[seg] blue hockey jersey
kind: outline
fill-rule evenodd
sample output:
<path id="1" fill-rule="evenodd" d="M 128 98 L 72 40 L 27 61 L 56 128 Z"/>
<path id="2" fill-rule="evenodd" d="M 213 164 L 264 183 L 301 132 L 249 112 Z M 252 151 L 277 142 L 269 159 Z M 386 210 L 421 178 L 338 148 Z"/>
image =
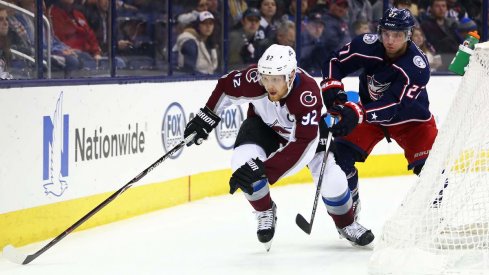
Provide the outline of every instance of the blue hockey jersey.
<path id="1" fill-rule="evenodd" d="M 432 116 L 429 107 L 429 101 L 426 89 L 426 85 L 430 77 L 430 69 L 428 61 L 423 52 L 413 43 L 409 41 L 406 53 L 397 59 L 392 61 L 385 56 L 385 49 L 379 40 L 377 34 L 365 34 L 356 37 L 342 48 L 334 53 L 330 61 L 325 63 L 323 67 L 323 77 L 340 80 L 363 67 L 360 77 L 359 92 L 360 100 L 366 115 L 366 122 L 385 125 L 394 125 L 414 121 L 428 121 Z"/>

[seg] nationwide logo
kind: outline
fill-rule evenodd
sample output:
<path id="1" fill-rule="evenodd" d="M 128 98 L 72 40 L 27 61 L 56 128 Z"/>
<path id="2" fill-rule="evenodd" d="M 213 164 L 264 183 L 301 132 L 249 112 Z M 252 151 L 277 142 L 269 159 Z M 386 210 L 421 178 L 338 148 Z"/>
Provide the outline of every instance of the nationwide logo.
<path id="1" fill-rule="evenodd" d="M 51 116 L 43 116 L 43 171 L 44 191 L 46 195 L 53 195 L 59 197 L 63 195 L 68 186 L 66 179 L 68 177 L 69 169 L 68 163 L 69 155 L 68 145 L 69 145 L 69 114 L 63 114 L 63 92 L 61 92 L 58 98 L 54 112 Z"/>
<path id="2" fill-rule="evenodd" d="M 80 129 L 78 128 L 75 129 L 75 162 L 84 161 L 89 161 L 126 155 L 133 154 L 143 153 L 145 149 L 145 134 L 143 129 L 139 125 L 139 123 L 135 123 L 135 127 L 128 123 L 127 131 L 120 133 L 106 133 L 102 126 L 95 127 L 94 131 L 88 130 L 84 127 Z"/>
<path id="3" fill-rule="evenodd" d="M 186 124 L 185 114 L 182 107 L 179 103 L 175 102 L 171 104 L 166 110 L 163 117 L 161 133 L 162 137 L 162 141 L 165 152 L 169 151 L 182 141 L 184 137 L 184 131 Z M 170 156 L 170 158 L 175 159 L 181 154 L 182 150 Z"/>
<path id="4" fill-rule="evenodd" d="M 219 115 L 221 119 L 220 123 L 215 130 L 216 136 L 218 143 L 223 149 L 228 150 L 233 148 L 239 129 L 244 119 L 242 110 L 240 106 L 232 105 L 231 106 L 222 111 Z"/>

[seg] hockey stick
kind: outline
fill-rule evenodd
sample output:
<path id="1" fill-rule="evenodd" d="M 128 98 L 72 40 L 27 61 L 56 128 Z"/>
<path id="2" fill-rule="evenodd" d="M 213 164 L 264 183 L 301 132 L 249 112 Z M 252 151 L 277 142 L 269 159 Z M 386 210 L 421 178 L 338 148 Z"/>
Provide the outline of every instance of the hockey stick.
<path id="1" fill-rule="evenodd" d="M 195 137 L 195 133 L 192 134 L 178 144 L 168 152 L 148 167 L 138 175 L 89 212 L 67 229 L 52 240 L 49 243 L 33 254 L 29 255 L 25 255 L 20 252 L 12 245 L 7 245 L 3 250 L 3 256 L 12 262 L 25 265 L 31 262 L 57 243 L 77 228 L 104 207 L 142 178 L 164 161 L 182 148 Z"/>
<path id="2" fill-rule="evenodd" d="M 305 218 L 299 213 L 297 214 L 296 219 L 296 223 L 305 233 L 310 234 L 311 232 L 314 219 L 320 193 L 322 182 L 322 180 L 324 173 L 327 161 L 328 153 L 329 153 L 330 145 L 332 138 L 332 134 L 330 131 L 328 134 L 325 151 L 324 152 L 323 161 L 321 165 L 320 174 L 317 185 L 314 202 L 311 215 L 310 222 L 307 222 Z"/>

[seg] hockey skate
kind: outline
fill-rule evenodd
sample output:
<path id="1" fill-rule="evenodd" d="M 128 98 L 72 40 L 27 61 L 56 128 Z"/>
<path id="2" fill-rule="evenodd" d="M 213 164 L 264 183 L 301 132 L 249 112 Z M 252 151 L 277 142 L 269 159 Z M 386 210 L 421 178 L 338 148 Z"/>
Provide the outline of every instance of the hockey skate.
<path id="1" fill-rule="evenodd" d="M 257 236 L 259 241 L 264 244 L 265 247 L 268 253 L 271 247 L 271 243 L 274 235 L 277 218 L 276 213 L 276 209 L 277 209 L 276 205 L 273 201 L 270 209 L 263 211 L 257 211 L 255 212 L 258 223 Z"/>
<path id="2" fill-rule="evenodd" d="M 345 238 L 354 246 L 366 246 L 370 244 L 374 239 L 375 238 L 373 233 L 369 230 L 368 230 L 360 224 L 358 222 L 354 221 L 353 223 L 343 228 L 337 228 L 338 233 L 340 234 L 340 238 Z"/>
<path id="3" fill-rule="evenodd" d="M 354 221 L 358 221 L 359 219 L 359 214 L 361 210 L 361 202 L 359 198 L 358 197 L 356 201 L 353 201 L 353 206 L 352 204 L 354 216 Z"/>

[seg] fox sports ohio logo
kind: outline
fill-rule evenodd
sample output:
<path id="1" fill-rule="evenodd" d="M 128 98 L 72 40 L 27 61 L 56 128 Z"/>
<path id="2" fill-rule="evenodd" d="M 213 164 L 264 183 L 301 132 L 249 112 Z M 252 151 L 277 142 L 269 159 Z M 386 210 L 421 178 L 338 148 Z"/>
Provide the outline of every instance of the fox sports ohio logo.
<path id="1" fill-rule="evenodd" d="M 183 108 L 179 103 L 175 102 L 171 104 L 166 110 L 163 117 L 161 134 L 162 136 L 162 141 L 165 152 L 169 151 L 182 141 L 184 137 L 184 131 L 186 124 L 185 114 Z M 173 155 L 169 158 L 175 159 L 181 154 L 182 150 L 180 150 Z"/>
<path id="2" fill-rule="evenodd" d="M 231 106 L 222 111 L 219 115 L 221 119 L 219 124 L 216 129 L 216 137 L 219 144 L 223 149 L 228 150 L 233 148 L 239 129 L 244 119 L 242 110 L 240 106 L 231 105 Z"/>

